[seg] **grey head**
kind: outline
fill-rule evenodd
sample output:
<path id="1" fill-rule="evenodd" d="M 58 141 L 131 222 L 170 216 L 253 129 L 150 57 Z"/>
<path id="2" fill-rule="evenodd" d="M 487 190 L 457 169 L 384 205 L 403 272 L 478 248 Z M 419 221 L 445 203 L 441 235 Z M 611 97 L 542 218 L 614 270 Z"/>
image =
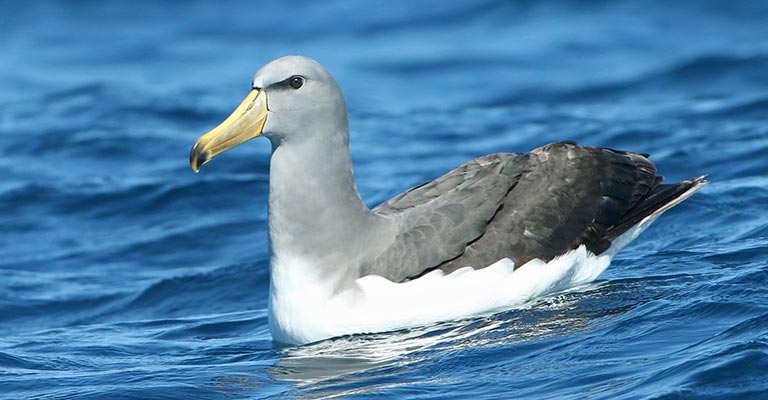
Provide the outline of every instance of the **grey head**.
<path id="1" fill-rule="evenodd" d="M 193 169 L 197 172 L 200 166 L 209 161 L 218 154 L 260 135 L 267 137 L 275 148 L 286 143 L 297 143 L 322 140 L 331 142 L 335 145 L 348 146 L 349 129 L 346 108 L 341 90 L 335 80 L 318 62 L 303 56 L 286 56 L 269 62 L 257 72 L 253 79 L 251 92 L 229 117 L 218 126 L 199 138 L 194 145 L 190 154 L 190 162 Z"/>
<path id="2" fill-rule="evenodd" d="M 267 64 L 254 75 L 253 88 L 263 90 L 267 93 L 269 114 L 263 133 L 276 146 L 285 141 L 304 140 L 321 133 L 331 134 L 348 133 L 348 119 L 343 96 L 339 87 L 335 80 L 318 62 L 303 56 L 285 56 Z"/>

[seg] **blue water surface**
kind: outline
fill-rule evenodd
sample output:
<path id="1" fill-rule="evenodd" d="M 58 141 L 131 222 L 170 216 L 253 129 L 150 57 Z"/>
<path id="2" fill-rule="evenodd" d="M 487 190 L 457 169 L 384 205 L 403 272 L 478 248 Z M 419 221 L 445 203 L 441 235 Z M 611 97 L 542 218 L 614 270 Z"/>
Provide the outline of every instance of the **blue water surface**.
<path id="1" fill-rule="evenodd" d="M 268 398 L 518 399 L 768 399 L 768 3 L 761 1 L 480 1 L 445 3 L 392 0 L 384 2 L 83 1 L 2 1 L 0 26 L 0 397 L 11 399 L 256 399 Z M 497 151 L 525 152 L 549 142 L 562 140 L 649 153 L 669 182 L 708 174 L 711 185 L 664 216 L 616 259 L 596 284 L 493 316 L 397 332 L 339 338 L 307 346 L 283 348 L 273 345 L 267 328 L 268 254 L 267 242 L 268 140 L 256 140 L 220 156 L 196 176 L 188 167 L 188 152 L 195 139 L 223 119 L 249 91 L 252 73 L 272 58 L 297 53 L 316 58 L 336 76 L 348 100 L 356 177 L 365 201 L 371 206 L 472 158 Z"/>

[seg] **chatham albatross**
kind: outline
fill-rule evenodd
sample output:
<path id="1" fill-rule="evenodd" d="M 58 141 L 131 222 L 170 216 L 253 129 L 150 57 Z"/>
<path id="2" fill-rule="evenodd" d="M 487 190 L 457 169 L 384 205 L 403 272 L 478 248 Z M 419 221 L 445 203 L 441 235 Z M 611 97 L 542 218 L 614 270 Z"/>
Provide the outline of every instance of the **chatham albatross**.
<path id="1" fill-rule="evenodd" d="M 608 265 L 612 257 L 662 213 L 685 199 L 706 184 L 702 177 L 664 185 L 648 155 L 604 148 L 578 146 L 571 142 L 551 143 L 527 153 L 497 153 L 474 159 L 434 180 L 411 189 L 371 209 L 363 203 L 355 185 L 349 146 L 349 124 L 343 94 L 332 76 L 316 61 L 300 56 L 287 56 L 268 63 L 254 75 L 251 92 L 227 119 L 195 142 L 189 158 L 194 172 L 219 153 L 263 134 L 271 141 L 269 206 L 270 266 L 269 327 L 275 342 L 302 344 L 347 334 L 386 331 L 500 311 L 522 304 L 538 296 L 593 281 Z"/>

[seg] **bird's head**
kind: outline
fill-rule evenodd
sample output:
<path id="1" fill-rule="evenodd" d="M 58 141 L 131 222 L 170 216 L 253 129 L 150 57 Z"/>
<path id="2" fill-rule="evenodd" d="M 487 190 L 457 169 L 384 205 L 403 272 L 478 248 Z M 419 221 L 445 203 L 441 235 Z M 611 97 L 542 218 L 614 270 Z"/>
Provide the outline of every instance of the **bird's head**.
<path id="1" fill-rule="evenodd" d="M 309 58 L 301 56 L 287 56 L 274 60 L 263 67 L 254 75 L 251 91 L 233 113 L 216 127 L 199 138 L 194 144 L 190 153 L 190 164 L 195 173 L 204 164 L 217 155 L 246 141 L 262 135 L 268 138 L 275 147 L 287 142 L 298 142 L 310 139 L 315 135 L 326 132 L 334 132 L 343 136 L 348 135 L 348 122 L 344 100 L 340 90 L 333 77 L 317 62 Z"/>

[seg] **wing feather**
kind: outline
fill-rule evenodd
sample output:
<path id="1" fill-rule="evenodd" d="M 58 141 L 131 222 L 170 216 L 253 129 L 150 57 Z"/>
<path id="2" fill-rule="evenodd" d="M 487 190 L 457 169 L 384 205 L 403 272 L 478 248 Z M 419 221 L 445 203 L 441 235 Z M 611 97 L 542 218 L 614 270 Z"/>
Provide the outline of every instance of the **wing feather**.
<path id="1" fill-rule="evenodd" d="M 583 244 L 596 255 L 606 251 L 613 240 L 641 219 L 663 206 L 688 189 L 693 180 L 671 185 L 660 185 L 662 178 L 656 175 L 656 168 L 646 155 L 603 148 L 579 146 L 572 142 L 561 142 L 543 146 L 527 154 L 499 153 L 472 160 L 435 180 L 414 188 L 376 207 L 373 211 L 397 220 L 398 232 L 394 241 L 384 252 L 365 262 L 362 269 L 363 275 L 376 274 L 397 282 L 414 278 L 438 268 L 448 273 L 465 266 L 482 268 L 504 257 L 510 258 L 519 266 L 535 258 L 548 261 Z"/>
<path id="2" fill-rule="evenodd" d="M 415 187 L 376 207 L 372 211 L 397 219 L 399 230 L 394 242 L 384 253 L 366 261 L 362 267 L 362 275 L 376 274 L 398 282 L 418 275 L 462 254 L 468 243 L 483 235 L 489 222 L 495 214 L 509 191 L 516 183 L 523 171 L 517 168 L 525 164 L 518 161 L 528 156 L 509 153 L 498 153 L 476 159 L 462 165 L 431 182 Z"/>

